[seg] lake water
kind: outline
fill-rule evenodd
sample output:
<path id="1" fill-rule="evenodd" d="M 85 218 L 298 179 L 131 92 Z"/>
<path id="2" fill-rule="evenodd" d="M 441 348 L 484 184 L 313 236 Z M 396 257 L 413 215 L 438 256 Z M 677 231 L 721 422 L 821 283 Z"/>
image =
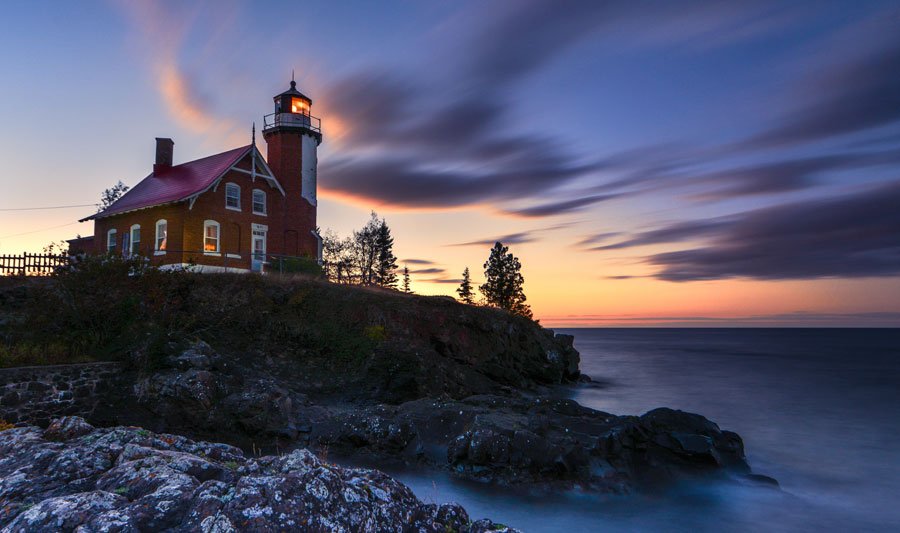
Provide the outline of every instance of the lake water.
<path id="1" fill-rule="evenodd" d="M 900 531 L 900 329 L 558 329 L 575 336 L 575 345 L 582 355 L 581 371 L 604 383 L 602 388 L 580 388 L 572 396 L 583 405 L 617 414 L 641 414 L 660 405 L 699 413 L 743 437 L 747 459 L 754 471 L 779 480 L 782 491 L 735 483 L 703 483 L 680 487 L 663 496 L 536 496 L 514 490 L 460 482 L 430 473 L 392 472 L 426 501 L 458 501 L 476 518 L 484 517 L 531 532 L 572 531 Z"/>

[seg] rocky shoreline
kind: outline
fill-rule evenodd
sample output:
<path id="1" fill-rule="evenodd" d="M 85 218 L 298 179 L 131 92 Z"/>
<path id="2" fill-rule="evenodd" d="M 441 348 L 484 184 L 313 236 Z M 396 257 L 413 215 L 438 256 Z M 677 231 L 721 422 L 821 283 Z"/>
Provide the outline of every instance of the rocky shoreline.
<path id="1" fill-rule="evenodd" d="M 220 355 L 204 344 L 196 344 L 172 358 L 171 366 L 148 375 L 122 377 L 131 387 L 95 416 L 100 425 L 136 424 L 150 429 L 212 440 L 224 440 L 247 449 L 263 449 L 274 452 L 302 448 L 327 451 L 333 456 L 376 467 L 387 464 L 413 465 L 439 469 L 461 479 L 550 490 L 579 490 L 614 493 L 659 489 L 684 477 L 750 475 L 741 438 L 699 415 L 660 407 L 642 416 L 619 416 L 590 409 L 553 394 L 553 387 L 536 386 L 527 391 L 501 387 L 488 394 L 475 394 L 456 399 L 446 394 L 398 403 L 343 401 L 315 395 L 314 390 L 298 391 L 296 379 L 275 376 L 263 365 L 245 366 L 238 360 Z"/>
<path id="2" fill-rule="evenodd" d="M 199 441 L 228 443 L 221 445 L 191 444 L 177 452 L 206 453 L 227 449 L 230 463 L 266 470 L 282 456 L 313 458 L 318 455 L 369 467 L 412 466 L 440 471 L 462 479 L 546 491 L 578 491 L 622 494 L 662 490 L 685 478 L 738 476 L 775 485 L 774 480 L 750 473 L 740 437 L 699 415 L 660 407 L 641 416 L 619 416 L 586 408 L 563 396 L 568 388 L 592 384 L 579 370 L 579 357 L 571 336 L 557 334 L 529 320 L 494 309 L 464 305 L 445 297 L 424 297 L 302 280 L 287 281 L 229 276 L 160 276 L 155 279 L 116 278 L 119 293 L 134 302 L 134 312 L 122 316 L 115 337 L 107 331 L 106 350 L 116 350 L 120 371 L 96 384 L 86 419 L 97 429 L 60 444 L 32 427 L 3 431 L 10 452 L 26 449 L 48 457 L 80 455 L 91 458 L 90 435 L 105 443 L 102 468 L 86 476 L 93 483 L 119 464 L 126 444 L 149 448 L 151 470 L 170 452 L 153 434 L 175 442 Z M 45 317 L 63 292 L 47 284 L 19 292 L 10 311 L 15 327 L 5 330 L 9 339 L 41 338 L 50 322 L 66 340 L 72 316 Z M 390 514 L 394 531 L 413 512 L 425 530 L 447 522 L 402 489 L 406 515 Z M 42 486 L 44 481 L 12 468 L 26 456 L 14 455 L 12 459 L 0 459 L 0 494 L 9 487 Z M 18 492 L 6 499 L 9 521 L 49 498 L 75 495 L 54 485 L 26 501 Z M 93 278 L 68 289 L 80 291 L 81 298 L 116 296 L 97 291 Z M 78 312 L 93 323 L 107 308 L 102 305 L 83 305 Z M 97 504 L 125 508 L 128 504 L 107 494 L 95 495 Z M 198 496 L 183 496 L 184 513 L 191 512 Z M 219 463 L 214 469 L 226 484 L 234 481 Z M 364 532 L 361 522 L 341 522 L 341 527 Z M 309 463 L 320 474 L 338 467 Z M 194 491 L 209 480 L 200 477 L 188 484 Z M 76 493 L 105 490 L 89 483 Z M 273 457 L 262 463 L 255 456 L 261 451 Z M 330 530 L 325 525 L 305 530 Z M 160 291 L 158 283 L 172 284 Z"/>
<path id="3" fill-rule="evenodd" d="M 224 444 L 196 442 L 177 435 L 157 434 L 135 427 L 94 428 L 77 416 L 56 420 L 45 431 L 33 426 L 0 431 L 0 529 L 4 532 L 122 532 L 155 531 L 221 533 L 239 531 L 269 532 L 284 531 L 375 532 L 394 531 L 479 533 L 518 531 L 486 519 L 472 521 L 463 508 L 455 504 L 426 504 L 415 497 L 409 488 L 376 470 L 339 467 L 301 449 L 281 456 L 246 457 L 240 449 Z"/>

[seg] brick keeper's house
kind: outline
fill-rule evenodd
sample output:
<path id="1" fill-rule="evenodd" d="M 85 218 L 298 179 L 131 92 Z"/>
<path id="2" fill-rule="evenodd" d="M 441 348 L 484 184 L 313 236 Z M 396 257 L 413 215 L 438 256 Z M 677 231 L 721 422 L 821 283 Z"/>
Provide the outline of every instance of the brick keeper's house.
<path id="1" fill-rule="evenodd" d="M 268 149 L 267 162 L 254 144 L 173 166 L 173 140 L 165 138 L 156 138 L 156 156 L 153 172 L 106 209 L 81 221 L 94 220 L 94 236 L 70 241 L 71 247 L 98 253 L 110 252 L 149 257 L 154 264 L 178 266 L 193 264 L 201 271 L 258 271 L 266 264 L 287 256 L 321 259 L 321 239 L 316 230 L 317 147 L 322 142 L 321 121 L 310 114 L 311 100 L 297 90 L 295 82 L 291 80 L 290 89 L 274 97 L 275 112 L 264 117 L 262 130 Z"/>

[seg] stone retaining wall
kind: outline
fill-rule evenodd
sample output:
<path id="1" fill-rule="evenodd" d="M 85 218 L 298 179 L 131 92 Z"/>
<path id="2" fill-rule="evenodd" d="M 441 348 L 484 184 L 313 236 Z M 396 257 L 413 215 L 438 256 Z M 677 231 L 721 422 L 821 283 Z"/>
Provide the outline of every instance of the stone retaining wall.
<path id="1" fill-rule="evenodd" d="M 82 364 L 5 368 L 0 368 L 0 419 L 17 426 L 36 425 L 46 428 L 52 419 L 66 415 L 75 415 L 89 418 L 103 395 L 109 388 L 109 383 L 121 373 L 120 363 L 114 362 L 83 363 Z"/>

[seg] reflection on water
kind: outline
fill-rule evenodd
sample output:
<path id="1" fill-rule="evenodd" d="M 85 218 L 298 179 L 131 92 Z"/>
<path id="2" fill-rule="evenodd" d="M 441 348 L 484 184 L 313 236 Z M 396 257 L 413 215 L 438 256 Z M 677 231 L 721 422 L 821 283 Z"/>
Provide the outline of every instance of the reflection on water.
<path id="1" fill-rule="evenodd" d="M 582 354 L 582 371 L 603 382 L 603 386 L 577 389 L 573 397 L 586 406 L 618 414 L 640 414 L 661 405 L 700 413 L 744 438 L 748 459 L 754 471 L 778 478 L 783 491 L 736 483 L 709 483 L 681 486 L 662 497 L 573 495 L 551 497 L 457 481 L 431 472 L 391 472 L 427 501 L 458 501 L 476 518 L 486 517 L 528 531 L 895 531 L 900 527 L 900 508 L 895 502 L 900 489 L 900 330 L 714 329 L 578 329 L 561 331 L 575 335 L 575 344 Z"/>

